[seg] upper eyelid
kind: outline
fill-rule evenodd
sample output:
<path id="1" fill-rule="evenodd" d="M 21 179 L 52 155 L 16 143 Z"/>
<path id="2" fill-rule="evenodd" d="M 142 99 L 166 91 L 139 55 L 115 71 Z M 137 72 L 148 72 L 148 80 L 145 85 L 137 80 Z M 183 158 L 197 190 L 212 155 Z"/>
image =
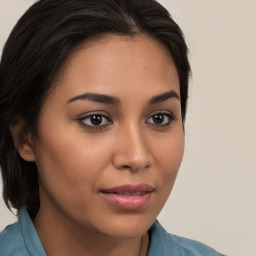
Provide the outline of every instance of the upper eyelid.
<path id="1" fill-rule="evenodd" d="M 151 118 L 153 118 L 154 115 L 161 114 L 166 116 L 172 120 L 170 121 L 176 120 L 176 116 L 174 114 L 170 113 L 162 113 L 164 112 L 160 113 L 161 112 L 157 113 L 156 113 L 152 115 L 148 118 L 147 119 L 147 120 Z"/>
<path id="2" fill-rule="evenodd" d="M 81 119 L 91 118 L 89 117 L 96 116 L 101 116 L 109 120 L 110 122 L 110 118 L 108 116 L 101 114 L 92 114 L 88 115 L 82 116 L 78 119 L 82 120 Z"/>
<path id="3" fill-rule="evenodd" d="M 91 111 L 84 113 L 80 115 L 79 115 L 77 119 L 81 119 L 95 115 L 100 115 L 107 118 L 112 120 L 113 118 L 112 116 L 104 111 L 98 110 L 94 110 L 96 111 Z M 168 110 L 161 109 L 159 110 L 154 111 L 144 117 L 147 119 L 153 116 L 153 115 L 160 114 L 165 114 L 169 115 L 168 114 L 172 116 L 176 116 L 172 111 Z"/>
<path id="4" fill-rule="evenodd" d="M 84 120 L 89 118 L 93 116 L 99 116 L 97 115 L 101 116 L 106 119 L 109 124 L 108 125 L 113 123 L 112 119 L 106 112 L 100 111 L 89 111 L 91 112 L 87 112 L 80 115 L 79 116 L 77 119 L 79 122 L 79 123 L 83 123 L 84 126 L 93 127 L 93 125 L 88 125 L 83 122 Z M 99 125 L 98 128 L 101 127 L 106 126 L 104 125 Z"/>
<path id="5" fill-rule="evenodd" d="M 150 114 L 151 115 L 147 118 L 145 123 L 148 125 L 161 128 L 162 127 L 167 127 L 167 126 L 169 127 L 172 123 L 172 122 L 177 120 L 177 116 L 173 111 L 161 109 L 162 110 L 158 110 Z M 156 114 L 164 115 L 169 119 L 168 122 L 169 123 L 163 124 L 157 124 L 149 122 L 147 121 L 152 118 L 153 118 L 154 115 L 158 115 Z"/>
<path id="6" fill-rule="evenodd" d="M 109 119 L 111 119 L 111 116 L 105 112 L 103 111 L 99 111 L 95 110 L 97 111 L 92 111 L 84 113 L 80 115 L 79 116 L 77 119 L 81 119 L 92 116 L 97 115 L 99 115 Z"/>
<path id="7" fill-rule="evenodd" d="M 174 112 L 167 110 L 165 110 L 161 109 L 163 110 L 158 110 L 151 113 L 150 114 L 148 118 L 149 118 L 157 114 L 163 114 L 167 115 L 176 116 L 174 113 Z"/>
<path id="8" fill-rule="evenodd" d="M 77 119 L 80 120 L 87 118 L 91 116 L 98 115 L 102 116 L 108 120 L 108 121 L 113 122 L 113 117 L 109 114 L 104 111 L 98 110 L 94 110 L 96 111 L 91 111 L 84 113 L 80 115 L 79 115 Z M 169 110 L 160 109 L 152 112 L 143 118 L 145 118 L 147 120 L 153 116 L 157 114 L 163 114 L 171 116 L 176 119 L 177 116 L 171 111 Z"/>
<path id="9" fill-rule="evenodd" d="M 92 116 L 96 116 L 98 115 L 96 114 L 92 114 L 90 115 L 86 115 L 79 118 L 78 120 L 81 122 L 86 119 L 90 118 Z M 112 124 L 113 122 L 110 118 L 104 115 L 100 114 L 97 114 L 99 115 L 106 119 L 108 123 Z M 98 125 L 101 126 L 105 126 L 103 125 Z"/>
<path id="10" fill-rule="evenodd" d="M 81 125 L 86 129 L 93 131 L 99 131 L 103 130 L 113 123 L 112 120 L 105 115 L 101 114 L 86 114 L 88 115 L 84 115 L 77 119 L 78 123 Z M 85 119 L 89 118 L 95 115 L 100 115 L 104 117 L 107 121 L 107 124 L 99 125 L 90 125 L 85 123 Z"/>

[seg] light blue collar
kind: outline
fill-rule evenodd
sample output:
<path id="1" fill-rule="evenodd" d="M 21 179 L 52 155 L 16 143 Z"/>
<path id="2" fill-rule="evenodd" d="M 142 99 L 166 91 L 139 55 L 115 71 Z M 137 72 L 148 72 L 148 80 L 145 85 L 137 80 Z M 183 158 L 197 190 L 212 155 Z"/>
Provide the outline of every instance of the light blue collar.
<path id="1" fill-rule="evenodd" d="M 32 221 L 30 217 L 26 208 L 22 208 L 19 212 L 19 223 L 20 223 L 25 245 L 28 251 L 31 256 L 47 256 L 36 230 Z"/>

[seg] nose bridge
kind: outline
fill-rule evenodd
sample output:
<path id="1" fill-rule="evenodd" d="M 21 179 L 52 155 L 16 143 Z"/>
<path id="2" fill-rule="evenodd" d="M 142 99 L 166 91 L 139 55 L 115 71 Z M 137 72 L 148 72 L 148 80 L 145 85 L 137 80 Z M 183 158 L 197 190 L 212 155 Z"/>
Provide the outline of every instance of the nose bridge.
<path id="1" fill-rule="evenodd" d="M 120 128 L 118 138 L 117 144 L 118 143 L 117 151 L 115 153 L 115 163 L 118 168 L 128 168 L 134 171 L 141 169 L 148 168 L 152 163 L 152 159 L 148 145 L 145 137 L 141 128 L 140 127 L 139 123 L 135 122 L 129 122 L 122 128 Z"/>

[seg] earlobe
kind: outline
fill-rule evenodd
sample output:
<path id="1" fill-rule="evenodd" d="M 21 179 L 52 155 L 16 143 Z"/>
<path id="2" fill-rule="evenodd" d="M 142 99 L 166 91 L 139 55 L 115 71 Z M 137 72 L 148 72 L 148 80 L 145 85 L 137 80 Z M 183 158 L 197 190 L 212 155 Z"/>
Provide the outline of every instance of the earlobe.
<path id="1" fill-rule="evenodd" d="M 22 159 L 29 162 L 33 162 L 35 161 L 34 146 L 32 135 L 33 134 L 29 133 L 24 134 L 23 131 L 23 123 L 22 125 L 20 121 L 19 123 L 16 123 L 9 126 L 11 134 L 13 138 L 14 144 Z"/>

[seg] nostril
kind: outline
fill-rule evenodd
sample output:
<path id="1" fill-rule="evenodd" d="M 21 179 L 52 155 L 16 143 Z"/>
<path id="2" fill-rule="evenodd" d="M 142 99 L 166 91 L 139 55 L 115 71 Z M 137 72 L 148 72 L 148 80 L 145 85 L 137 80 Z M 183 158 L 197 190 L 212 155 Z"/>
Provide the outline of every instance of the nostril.
<path id="1" fill-rule="evenodd" d="M 122 168 L 124 169 L 128 169 L 132 171 L 134 171 L 134 168 L 131 166 L 127 165 L 123 165 Z"/>

